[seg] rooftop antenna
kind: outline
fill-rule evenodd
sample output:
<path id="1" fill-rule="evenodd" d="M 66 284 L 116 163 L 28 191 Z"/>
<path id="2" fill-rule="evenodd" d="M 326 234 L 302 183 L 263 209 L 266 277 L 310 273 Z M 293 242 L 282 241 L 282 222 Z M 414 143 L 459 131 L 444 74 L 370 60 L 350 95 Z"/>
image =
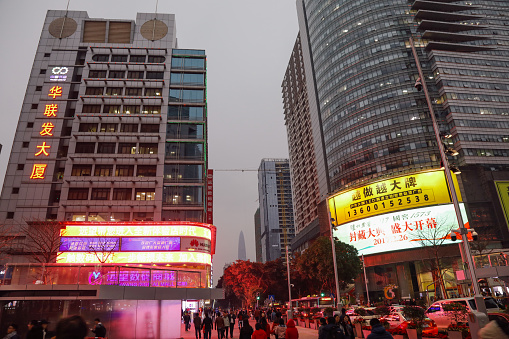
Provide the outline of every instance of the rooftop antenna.
<path id="1" fill-rule="evenodd" d="M 158 0 L 156 0 L 155 14 L 154 18 L 152 38 L 152 41 L 154 41 L 155 36 L 155 32 L 157 16 L 158 4 Z"/>
<path id="2" fill-rule="evenodd" d="M 68 11 L 70 0 L 67 1 L 66 11 L 60 32 L 59 39 L 62 39 L 63 30 L 65 25 L 65 21 L 66 21 L 68 15 Z"/>

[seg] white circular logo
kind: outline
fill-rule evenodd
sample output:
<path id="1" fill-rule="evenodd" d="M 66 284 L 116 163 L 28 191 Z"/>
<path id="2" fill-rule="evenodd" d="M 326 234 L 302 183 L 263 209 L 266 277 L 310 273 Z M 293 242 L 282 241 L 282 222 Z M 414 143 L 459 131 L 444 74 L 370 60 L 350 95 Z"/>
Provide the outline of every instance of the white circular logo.
<path id="1" fill-rule="evenodd" d="M 68 67 L 55 67 L 52 69 L 52 73 L 55 74 L 67 74 L 69 70 Z"/>

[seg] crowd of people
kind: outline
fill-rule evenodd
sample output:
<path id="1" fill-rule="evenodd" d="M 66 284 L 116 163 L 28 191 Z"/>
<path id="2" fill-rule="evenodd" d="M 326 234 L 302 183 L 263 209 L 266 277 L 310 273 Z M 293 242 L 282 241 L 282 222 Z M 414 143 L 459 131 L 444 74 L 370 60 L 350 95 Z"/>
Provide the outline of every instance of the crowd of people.
<path id="1" fill-rule="evenodd" d="M 201 314 L 195 312 L 192 319 L 190 312 L 184 312 L 182 317 L 185 327 L 185 331 L 191 330 L 191 319 L 194 326 L 196 339 L 201 339 L 202 331 L 204 339 L 211 339 L 212 330 L 216 330 L 218 339 L 233 339 L 236 327 L 239 331 L 238 337 L 241 339 L 272 339 L 271 334 L 277 339 L 298 339 L 298 332 L 294 320 L 290 319 L 286 324 L 280 311 L 274 309 L 266 312 L 260 309 L 256 309 L 249 313 L 245 310 L 233 311 L 206 310 Z"/>
<path id="2" fill-rule="evenodd" d="M 76 315 L 62 319 L 58 322 L 54 331 L 48 329 L 49 322 L 46 320 L 31 320 L 27 325 L 28 332 L 26 334 L 25 339 L 81 339 L 87 336 L 89 329 L 84 319 L 80 316 Z M 98 317 L 94 321 L 95 325 L 94 328 L 90 328 L 96 338 L 102 338 L 106 337 L 106 329 Z M 19 328 L 18 325 L 13 323 L 8 325 L 7 334 L 3 339 L 23 339 L 18 333 Z"/>

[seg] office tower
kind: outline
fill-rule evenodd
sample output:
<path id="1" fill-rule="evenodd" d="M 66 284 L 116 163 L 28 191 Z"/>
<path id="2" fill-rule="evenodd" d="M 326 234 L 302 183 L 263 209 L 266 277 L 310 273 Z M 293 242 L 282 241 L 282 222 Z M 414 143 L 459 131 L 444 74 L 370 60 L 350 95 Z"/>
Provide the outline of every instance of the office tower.
<path id="1" fill-rule="evenodd" d="M 245 241 L 243 231 L 241 231 L 239 235 L 238 248 L 238 260 L 243 260 L 243 261 L 247 260 L 246 249 L 245 245 Z"/>
<path id="2" fill-rule="evenodd" d="M 258 207 L 256 212 L 255 213 L 254 217 L 255 237 L 255 252 L 256 262 L 262 262 L 262 252 L 261 231 L 261 225 L 260 212 L 260 208 Z"/>
<path id="3" fill-rule="evenodd" d="M 16 132 L 0 201 L 0 223 L 14 226 L 27 222 L 52 220 L 62 222 L 157 222 L 166 221 L 205 222 L 205 178 L 207 160 L 206 56 L 203 50 L 177 48 L 175 16 L 170 14 L 138 13 L 135 20 L 90 19 L 85 11 L 51 11 L 47 14 L 31 73 Z"/>
<path id="4" fill-rule="evenodd" d="M 448 191 L 443 170 L 454 170 L 461 193 L 464 219 L 495 247 L 506 247 L 509 239 L 507 217 L 509 209 L 506 193 L 509 182 L 506 137 L 509 107 L 507 100 L 509 73 L 504 71 L 509 62 L 508 41 L 505 28 L 509 23 L 504 14 L 508 8 L 506 3 L 494 1 L 411 1 L 350 1 L 296 0 L 303 62 L 289 62 L 305 74 L 320 199 L 327 200 L 333 224 L 339 228 L 334 234 L 364 252 L 370 282 L 377 282 L 370 289 L 372 296 L 382 296 L 381 286 L 392 282 L 401 286 L 400 295 L 422 292 L 427 279 L 422 264 L 410 262 L 415 258 L 422 258 L 426 249 L 411 246 L 403 240 L 396 246 L 386 235 L 394 235 L 400 227 L 399 220 L 406 220 L 407 229 L 419 229 L 423 224 L 433 228 L 436 220 L 449 220 L 445 228 L 457 227 L 451 219 L 451 200 L 444 196 L 442 201 L 439 192 Z M 445 145 L 451 167 L 446 169 L 441 162 L 428 104 L 432 107 L 438 122 L 440 141 Z M 447 269 L 458 269 L 460 260 L 456 246 L 449 246 L 450 252 L 443 260 Z M 364 236 L 376 224 L 387 228 L 372 235 L 372 243 L 366 244 Z M 429 96 L 414 86 L 424 80 L 427 85 Z M 435 182 L 433 196 L 422 193 L 431 182 Z M 413 278 L 411 283 L 396 280 L 406 273 Z M 284 79 L 284 93 L 289 92 L 290 81 Z M 429 220 L 415 217 L 425 211 Z M 419 78 L 418 65 L 423 69 L 424 79 Z M 395 250 L 405 250 L 405 255 L 394 255 Z M 412 49 L 411 37 L 416 51 L 417 64 Z M 289 99 L 284 97 L 286 110 Z"/>
<path id="5" fill-rule="evenodd" d="M 290 175 L 288 159 L 262 159 L 261 163 L 258 170 L 258 188 L 260 216 L 260 232 L 262 256 L 262 262 L 272 261 L 278 258 L 285 260 L 286 252 L 286 246 L 289 246 L 294 235 L 294 221 Z"/>

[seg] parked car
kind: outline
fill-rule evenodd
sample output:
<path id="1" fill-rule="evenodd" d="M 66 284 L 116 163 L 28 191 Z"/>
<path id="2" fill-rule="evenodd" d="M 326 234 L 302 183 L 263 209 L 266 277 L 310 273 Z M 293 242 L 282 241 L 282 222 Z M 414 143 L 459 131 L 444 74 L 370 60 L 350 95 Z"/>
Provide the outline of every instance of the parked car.
<path id="1" fill-rule="evenodd" d="M 471 312 L 478 309 L 477 308 L 474 297 L 469 297 L 467 298 L 462 298 L 448 299 L 442 300 L 435 302 L 428 308 L 426 312 L 426 316 L 431 319 L 435 322 L 438 328 L 446 328 L 454 321 L 449 314 L 443 310 L 443 305 L 450 303 L 458 303 L 462 304 L 467 307 L 467 312 Z M 500 312 L 498 305 L 493 298 L 489 297 L 484 298 L 486 306 L 488 313 L 493 313 Z"/>
<path id="2" fill-rule="evenodd" d="M 360 315 L 356 313 L 356 308 L 352 308 L 346 311 L 346 313 L 350 318 L 351 322 L 353 323 L 355 319 L 359 318 L 363 318 L 364 320 L 369 322 L 370 319 L 374 318 L 378 318 L 378 317 L 374 312 L 375 308 L 373 307 L 367 307 L 363 309 L 367 312 L 364 316 L 360 316 Z"/>
<path id="3" fill-rule="evenodd" d="M 438 328 L 434 321 L 430 319 L 426 318 L 423 325 L 422 336 L 425 337 L 430 337 L 437 336 L 438 334 Z M 405 333 L 410 321 L 404 321 L 401 323 L 396 327 L 391 330 L 391 332 L 396 331 L 394 332 Z"/>
<path id="4" fill-rule="evenodd" d="M 403 316 L 404 315 L 400 312 L 392 312 L 388 315 L 384 316 L 380 318 L 381 322 L 382 320 L 386 320 L 389 324 L 391 329 L 397 327 L 404 322 L 408 320 Z"/>

